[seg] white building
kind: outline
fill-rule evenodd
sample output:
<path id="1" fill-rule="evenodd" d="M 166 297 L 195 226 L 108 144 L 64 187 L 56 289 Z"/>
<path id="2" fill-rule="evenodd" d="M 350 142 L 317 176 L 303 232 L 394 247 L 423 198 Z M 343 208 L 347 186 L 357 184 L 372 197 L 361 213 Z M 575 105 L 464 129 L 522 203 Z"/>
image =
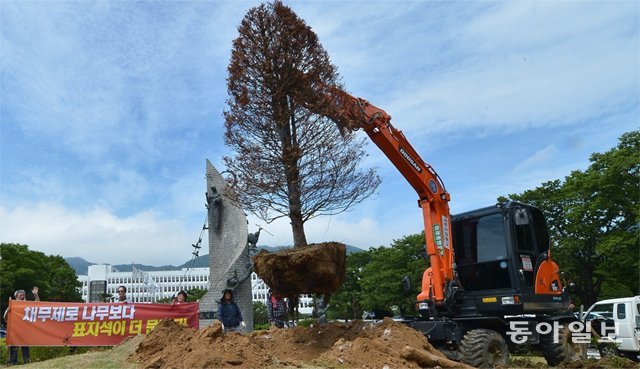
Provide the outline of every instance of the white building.
<path id="1" fill-rule="evenodd" d="M 78 276 L 78 280 L 82 283 L 81 292 L 84 302 L 98 302 L 104 300 L 99 294 L 110 294 L 117 297 L 117 288 L 122 285 L 127 288 L 127 296 L 135 302 L 153 302 L 174 296 L 181 290 L 187 291 L 196 288 L 209 289 L 209 268 L 184 268 L 180 270 L 138 271 L 121 272 L 110 265 L 89 265 L 88 274 Z M 253 272 L 251 276 L 253 301 L 259 301 L 266 304 L 269 287 Z M 312 298 L 307 295 L 301 295 L 299 305 L 299 311 L 303 314 L 312 314 Z"/>
<path id="2" fill-rule="evenodd" d="M 269 288 L 262 279 L 259 278 L 256 273 L 252 273 L 251 277 L 252 287 L 252 297 L 253 301 L 258 301 L 266 304 Z M 312 314 L 313 307 L 312 304 L 312 297 L 308 295 L 304 294 L 305 295 L 300 295 L 298 307 L 298 311 L 302 314 Z"/>

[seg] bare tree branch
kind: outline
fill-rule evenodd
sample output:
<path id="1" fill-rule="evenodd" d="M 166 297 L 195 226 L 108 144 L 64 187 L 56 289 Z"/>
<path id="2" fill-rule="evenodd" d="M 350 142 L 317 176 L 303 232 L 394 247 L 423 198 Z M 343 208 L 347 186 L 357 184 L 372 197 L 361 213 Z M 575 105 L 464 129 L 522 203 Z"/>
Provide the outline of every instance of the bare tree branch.
<path id="1" fill-rule="evenodd" d="M 238 197 L 244 207 L 267 222 L 283 217 L 290 217 L 295 245 L 305 245 L 304 223 L 317 216 L 337 214 L 348 210 L 374 193 L 381 181 L 373 169 L 364 170 L 358 165 L 365 157 L 364 140 L 357 140 L 352 136 L 342 137 L 333 122 L 323 116 L 312 113 L 296 102 L 312 99 L 309 83 L 339 84 L 337 72 L 314 32 L 291 9 L 277 1 L 250 9 L 238 28 L 239 36 L 234 40 L 227 81 L 229 96 L 228 109 L 225 113 L 225 143 L 234 150 L 234 155 L 224 158 L 227 168 L 238 175 Z"/>

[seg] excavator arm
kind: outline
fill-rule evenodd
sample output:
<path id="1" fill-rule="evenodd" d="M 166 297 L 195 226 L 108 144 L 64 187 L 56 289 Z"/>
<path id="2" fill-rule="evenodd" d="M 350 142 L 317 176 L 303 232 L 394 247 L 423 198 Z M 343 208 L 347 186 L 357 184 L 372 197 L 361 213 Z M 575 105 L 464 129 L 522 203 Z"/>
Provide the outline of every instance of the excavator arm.
<path id="1" fill-rule="evenodd" d="M 352 96 L 338 87 L 321 85 L 319 97 L 313 105 L 319 108 L 315 112 L 325 115 L 336 123 L 343 134 L 351 131 L 364 130 L 369 137 L 388 158 L 418 194 L 418 204 L 423 214 L 426 244 L 426 250 L 432 266 L 424 272 L 422 283 L 422 291 L 417 298 L 418 302 L 429 302 L 439 306 L 448 305 L 459 286 L 455 272 L 451 230 L 451 219 L 449 207 L 450 196 L 441 179 L 433 168 L 422 159 L 400 130 L 396 129 L 391 123 L 391 117 L 383 110 L 373 105 L 366 100 Z"/>

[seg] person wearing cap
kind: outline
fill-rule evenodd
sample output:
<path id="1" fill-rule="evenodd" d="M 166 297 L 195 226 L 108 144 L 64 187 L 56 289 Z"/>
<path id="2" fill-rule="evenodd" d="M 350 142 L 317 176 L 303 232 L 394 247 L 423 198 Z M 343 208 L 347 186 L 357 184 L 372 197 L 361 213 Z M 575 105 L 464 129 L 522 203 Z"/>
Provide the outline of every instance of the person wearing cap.
<path id="1" fill-rule="evenodd" d="M 246 325 L 243 320 L 241 312 L 238 306 L 234 301 L 233 291 L 231 289 L 227 289 L 223 292 L 223 296 L 220 300 L 218 306 L 218 318 L 222 323 L 225 332 L 242 332 Z"/>
<path id="2" fill-rule="evenodd" d="M 17 365 L 18 361 L 18 346 L 9 346 L 9 365 Z M 21 348 L 24 365 L 30 363 L 30 350 L 28 346 L 22 346 Z M 26 301 L 26 295 L 25 290 L 20 289 L 14 292 L 14 299 L 21 301 Z M 35 301 L 40 301 L 39 294 L 38 296 L 39 289 L 36 285 L 32 288 L 32 292 Z M 10 309 L 11 308 L 7 308 L 4 314 L 4 319 L 6 320 L 7 315 Z M 8 299 L 11 300 L 11 297 Z"/>

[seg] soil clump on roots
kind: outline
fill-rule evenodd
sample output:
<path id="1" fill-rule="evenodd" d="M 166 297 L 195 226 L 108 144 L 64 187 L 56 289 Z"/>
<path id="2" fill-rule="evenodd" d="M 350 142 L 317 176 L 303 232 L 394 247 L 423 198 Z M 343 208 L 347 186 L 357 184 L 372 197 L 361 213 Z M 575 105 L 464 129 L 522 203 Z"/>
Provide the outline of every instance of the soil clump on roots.
<path id="1" fill-rule="evenodd" d="M 272 290 L 284 296 L 291 296 L 301 294 L 328 294 L 337 291 L 343 283 L 346 275 L 346 248 L 344 244 L 333 242 L 327 242 L 289 249 L 271 253 L 263 250 L 254 257 L 254 271 Z"/>

